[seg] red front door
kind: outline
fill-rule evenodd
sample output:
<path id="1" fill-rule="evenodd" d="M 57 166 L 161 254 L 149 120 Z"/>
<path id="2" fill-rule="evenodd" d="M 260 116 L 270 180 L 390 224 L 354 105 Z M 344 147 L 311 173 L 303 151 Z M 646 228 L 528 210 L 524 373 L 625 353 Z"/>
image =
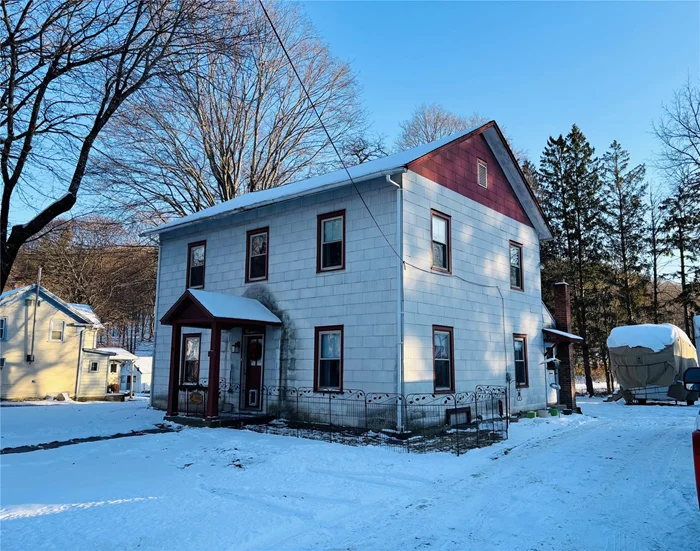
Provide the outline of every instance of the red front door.
<path id="1" fill-rule="evenodd" d="M 244 376 L 244 387 L 245 391 L 243 403 L 243 407 L 249 409 L 260 409 L 262 405 L 261 393 L 262 389 L 264 350 L 264 337 L 261 333 L 260 335 L 245 335 Z"/>

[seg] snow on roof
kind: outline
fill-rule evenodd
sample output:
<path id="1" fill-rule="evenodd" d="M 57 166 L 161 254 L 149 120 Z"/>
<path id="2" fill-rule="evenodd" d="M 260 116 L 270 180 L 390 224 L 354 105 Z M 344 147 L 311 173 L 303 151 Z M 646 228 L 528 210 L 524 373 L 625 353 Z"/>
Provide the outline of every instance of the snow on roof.
<path id="1" fill-rule="evenodd" d="M 607 340 L 607 346 L 611 348 L 627 346 L 631 348 L 638 347 L 644 347 L 652 350 L 658 352 L 671 345 L 678 340 L 683 340 L 692 345 L 690 340 L 683 330 L 672 324 L 639 324 L 641 325 L 623 326 L 614 328 Z"/>
<path id="2" fill-rule="evenodd" d="M 583 341 L 583 338 L 577 335 L 559 330 L 545 327 L 542 331 L 567 338 L 573 341 Z"/>
<path id="3" fill-rule="evenodd" d="M 136 360 L 137 356 L 131 353 L 127 350 L 122 348 L 116 347 L 101 347 L 93 350 L 99 353 L 110 354 L 111 359 L 124 360 Z"/>
<path id="4" fill-rule="evenodd" d="M 56 302 L 71 313 L 80 321 L 98 328 L 103 327 L 98 317 L 89 305 L 68 303 L 56 295 L 47 290 L 44 286 L 40 286 L 40 294 Z M 0 295 L 0 302 L 14 295 L 30 292 L 36 290 L 36 284 L 30 284 L 30 285 L 5 292 Z"/>
<path id="5" fill-rule="evenodd" d="M 349 183 L 348 172 L 355 182 L 362 181 L 401 171 L 409 163 L 447 144 L 479 129 L 483 125 L 462 131 L 424 145 L 347 168 L 347 172 L 343 169 L 270 189 L 247 193 L 235 198 L 181 218 L 173 220 L 150 230 L 145 231 L 142 235 L 158 234 L 189 223 L 251 209 L 277 202 L 295 198 Z"/>
<path id="6" fill-rule="evenodd" d="M 70 303 L 70 306 L 80 311 L 82 315 L 83 315 L 92 323 L 97 325 L 102 324 L 91 306 L 84 304 Z"/>
<path id="7" fill-rule="evenodd" d="M 281 324 L 280 319 L 258 301 L 254 299 L 232 295 L 190 289 L 189 291 L 194 298 L 213 316 L 219 318 L 230 318 L 251 321 L 255 321 L 270 324 Z"/>

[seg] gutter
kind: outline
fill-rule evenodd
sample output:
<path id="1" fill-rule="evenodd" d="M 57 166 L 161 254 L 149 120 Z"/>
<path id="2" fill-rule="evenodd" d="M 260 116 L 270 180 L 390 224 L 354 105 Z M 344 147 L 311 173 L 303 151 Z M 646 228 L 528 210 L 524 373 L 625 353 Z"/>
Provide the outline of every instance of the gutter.
<path id="1" fill-rule="evenodd" d="M 288 201 L 309 195 L 338 188 L 353 183 L 363 182 L 369 180 L 399 173 L 403 173 L 408 170 L 402 166 L 376 172 L 355 178 L 349 179 L 349 178 L 314 188 L 302 190 L 281 198 L 265 200 L 249 206 L 222 212 L 208 216 L 202 216 L 192 220 L 187 220 L 165 227 L 161 226 L 147 230 L 139 234 L 142 238 L 156 234 L 161 234 L 193 225 L 205 221 L 210 221 L 270 205 Z"/>
<path id="2" fill-rule="evenodd" d="M 397 330 L 397 352 L 396 363 L 397 367 L 396 378 L 396 394 L 403 395 L 403 375 L 404 367 L 403 363 L 404 351 L 404 332 L 403 321 L 404 317 L 403 290 L 403 186 L 392 180 L 391 175 L 387 174 L 385 178 L 388 183 L 393 185 L 397 188 L 396 201 L 396 238 L 395 245 L 398 256 L 397 261 L 397 318 L 396 322 Z M 397 404 L 397 431 L 403 432 L 402 404 Z"/>

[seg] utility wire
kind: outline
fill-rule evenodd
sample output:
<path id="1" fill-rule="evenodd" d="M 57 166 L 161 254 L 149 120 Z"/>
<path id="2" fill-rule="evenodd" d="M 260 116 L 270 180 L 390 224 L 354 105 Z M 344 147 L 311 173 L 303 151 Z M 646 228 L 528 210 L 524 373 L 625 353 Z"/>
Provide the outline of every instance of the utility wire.
<path id="1" fill-rule="evenodd" d="M 258 0 L 266 18 L 286 57 L 300 85 L 332 147 L 356 192 L 378 230 L 397 258 L 401 261 L 403 266 L 409 266 L 416 270 L 432 275 L 455 278 L 465 283 L 485 288 L 493 288 L 497 290 L 501 301 L 504 344 L 504 357 L 507 373 L 507 349 L 505 300 L 499 285 L 491 285 L 470 281 L 454 274 L 446 274 L 422 268 L 404 260 L 389 240 L 378 223 L 357 186 L 333 139 L 324 123 L 318 110 L 296 68 L 293 61 L 268 12 L 262 0 Z"/>

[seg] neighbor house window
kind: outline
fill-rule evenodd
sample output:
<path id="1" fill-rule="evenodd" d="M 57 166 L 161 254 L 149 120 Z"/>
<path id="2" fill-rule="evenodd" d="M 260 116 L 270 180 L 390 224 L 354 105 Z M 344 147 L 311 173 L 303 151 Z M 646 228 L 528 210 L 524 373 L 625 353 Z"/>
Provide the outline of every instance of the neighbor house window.
<path id="1" fill-rule="evenodd" d="M 117 372 L 117 364 L 116 362 L 112 362 L 110 365 L 110 373 L 112 374 L 116 374 Z"/>
<path id="2" fill-rule="evenodd" d="M 513 336 L 514 348 L 515 378 L 516 386 L 521 387 L 527 387 L 529 384 L 527 361 L 527 337 L 524 335 L 519 335 L 517 334 Z"/>
<path id="3" fill-rule="evenodd" d="M 50 331 L 49 340 L 52 341 L 59 342 L 64 340 L 65 326 L 65 321 L 61 320 L 50 320 Z"/>
<path id="4" fill-rule="evenodd" d="M 195 384 L 199 382 L 200 349 L 201 339 L 201 334 L 183 335 L 182 368 L 182 382 L 186 384 Z"/>
<path id="5" fill-rule="evenodd" d="M 454 360 L 453 330 L 451 327 L 437 326 L 433 326 L 433 354 L 434 376 L 434 388 L 435 392 L 454 392 Z"/>
<path id="6" fill-rule="evenodd" d="M 481 187 L 485 188 L 489 187 L 488 186 L 487 163 L 479 159 L 477 161 L 478 183 Z"/>
<path id="7" fill-rule="evenodd" d="M 315 338 L 315 389 L 321 391 L 338 391 L 342 390 L 343 368 L 343 326 L 328 326 L 326 327 L 317 327 Z"/>
<path id="8" fill-rule="evenodd" d="M 451 220 L 449 216 L 433 210 L 431 212 L 431 229 L 432 251 L 432 268 L 438 270 L 447 272 L 451 272 L 451 243 L 450 239 L 451 227 Z"/>
<path id="9" fill-rule="evenodd" d="M 6 340 L 7 334 L 7 318 L 4 318 L 0 317 L 0 341 L 2 341 Z"/>
<path id="10" fill-rule="evenodd" d="M 510 275 L 510 279 L 511 289 L 523 290 L 522 249 L 522 245 L 514 242 L 510 242 L 509 249 Z"/>
<path id="11" fill-rule="evenodd" d="M 206 241 L 188 244 L 187 286 L 187 288 L 203 288 L 205 279 L 205 268 L 206 246 Z"/>
<path id="12" fill-rule="evenodd" d="M 263 229 L 252 230 L 247 232 L 247 244 L 246 255 L 247 261 L 246 278 L 246 282 L 263 281 L 268 279 L 268 252 L 269 228 L 261 228 Z"/>
<path id="13" fill-rule="evenodd" d="M 92 372 L 98 372 L 98 362 L 96 361 L 92 361 L 89 365 L 89 371 Z"/>
<path id="14" fill-rule="evenodd" d="M 342 270 L 345 266 L 345 211 L 343 210 L 318 216 L 317 233 L 317 272 L 325 271 Z"/>

